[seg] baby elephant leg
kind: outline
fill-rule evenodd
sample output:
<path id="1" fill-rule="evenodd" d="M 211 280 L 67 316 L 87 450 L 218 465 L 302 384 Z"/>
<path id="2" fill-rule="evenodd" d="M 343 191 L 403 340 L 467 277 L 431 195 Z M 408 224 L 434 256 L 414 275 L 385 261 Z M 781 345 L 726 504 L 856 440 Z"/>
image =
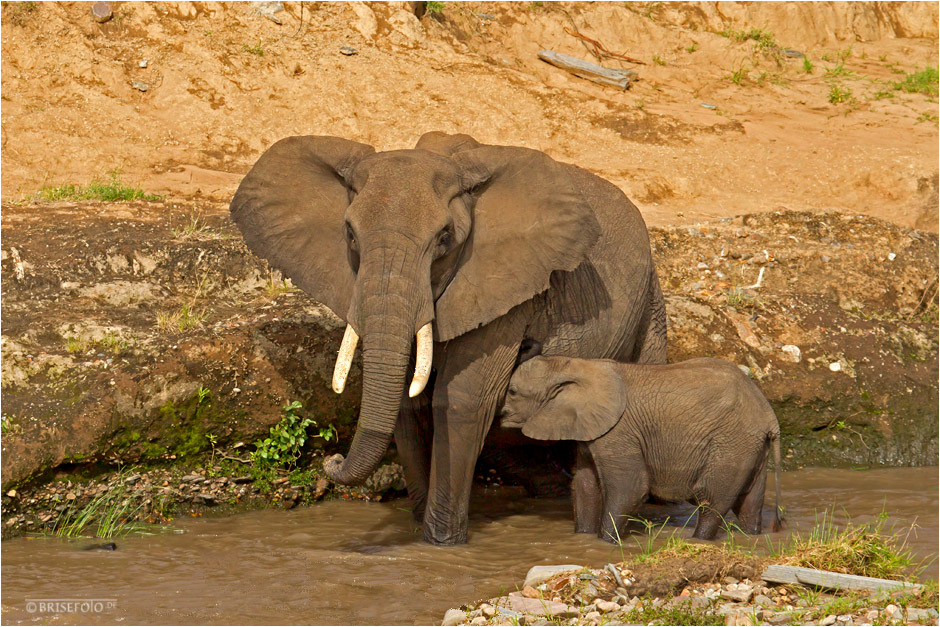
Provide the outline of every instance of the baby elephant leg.
<path id="1" fill-rule="evenodd" d="M 616 469 L 613 473 L 606 468 L 600 471 L 601 484 L 604 497 L 604 510 L 599 537 L 609 542 L 616 543 L 621 538 L 629 516 L 635 514 L 649 491 L 649 481 L 645 466 L 641 459 L 625 468 Z"/>
<path id="2" fill-rule="evenodd" d="M 572 499 L 574 508 L 575 528 L 575 533 L 587 533 L 598 534 L 600 527 L 603 508 L 603 499 L 598 476 L 593 460 L 587 447 L 584 443 L 578 443 L 577 454 L 572 483 Z"/>
<path id="3" fill-rule="evenodd" d="M 752 480 L 738 498 L 732 508 L 738 520 L 738 524 L 745 533 L 752 534 L 760 534 L 762 530 L 762 521 L 761 517 L 765 494 L 766 478 L 767 454 L 765 453 L 754 475 Z"/>
<path id="4" fill-rule="evenodd" d="M 706 501 L 699 502 L 699 509 L 698 518 L 695 529 L 693 533 L 693 538 L 705 540 L 713 540 L 724 521 L 724 515 L 731 507 L 727 504 L 717 507 Z"/>

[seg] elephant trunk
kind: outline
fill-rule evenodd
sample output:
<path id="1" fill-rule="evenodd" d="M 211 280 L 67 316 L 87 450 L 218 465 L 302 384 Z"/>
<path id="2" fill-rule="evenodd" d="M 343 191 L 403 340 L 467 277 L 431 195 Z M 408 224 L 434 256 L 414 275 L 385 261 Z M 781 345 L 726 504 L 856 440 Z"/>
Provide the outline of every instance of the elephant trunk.
<path id="1" fill-rule="evenodd" d="M 373 473 L 385 454 L 396 424 L 409 371 L 409 365 L 418 318 L 428 319 L 428 308 L 414 305 L 424 301 L 415 296 L 425 291 L 430 303 L 430 284 L 423 290 L 416 289 L 418 272 L 402 272 L 412 264 L 405 264 L 400 256 L 386 256 L 390 262 L 373 269 L 366 266 L 360 268 L 357 301 L 362 340 L 363 390 L 357 430 L 347 457 L 335 454 L 324 463 L 324 471 L 335 482 L 347 485 L 360 485 Z M 426 322 L 417 333 L 417 362 L 408 395 L 415 396 L 422 391 L 430 373 L 430 357 L 432 345 L 431 322 Z M 334 374 L 334 390 L 341 391 L 357 339 L 357 335 L 350 325 L 347 329 Z"/>

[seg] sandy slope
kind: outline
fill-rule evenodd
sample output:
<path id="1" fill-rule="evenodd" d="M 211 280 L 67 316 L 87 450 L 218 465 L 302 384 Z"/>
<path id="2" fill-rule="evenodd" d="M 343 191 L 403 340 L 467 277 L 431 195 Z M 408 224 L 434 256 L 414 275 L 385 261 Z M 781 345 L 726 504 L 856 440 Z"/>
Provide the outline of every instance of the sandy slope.
<path id="1" fill-rule="evenodd" d="M 685 223 L 753 211 L 838 209 L 937 231 L 938 136 L 936 99 L 889 89 L 904 74 L 938 64 L 938 9 L 935 3 L 739 3 L 445 3 L 443 13 L 414 18 L 410 3 L 287 3 L 279 25 L 256 14 L 249 3 L 115 3 L 115 19 L 98 25 L 83 3 L 4 5 L 2 16 L 2 197 L 12 201 L 49 184 L 84 183 L 115 168 L 147 190 L 182 197 L 227 198 L 258 155 L 277 138 L 293 134 L 335 134 L 389 149 L 411 146 L 425 130 L 468 132 L 483 142 L 526 145 L 583 166 L 615 182 L 633 198 L 651 224 Z M 625 92 L 583 81 L 535 58 L 542 47 L 597 61 L 568 27 L 645 63 L 631 66 L 642 78 Z M 753 39 L 741 42 L 717 33 L 755 28 L 770 32 L 780 47 L 761 48 Z M 813 73 L 804 72 L 802 59 L 783 56 L 782 47 L 800 50 L 813 63 Z M 852 92 L 849 103 L 831 104 L 828 97 L 834 85 Z M 358 49 L 356 56 L 340 55 L 343 44 Z M 146 93 L 133 88 L 132 81 L 147 83 Z"/>

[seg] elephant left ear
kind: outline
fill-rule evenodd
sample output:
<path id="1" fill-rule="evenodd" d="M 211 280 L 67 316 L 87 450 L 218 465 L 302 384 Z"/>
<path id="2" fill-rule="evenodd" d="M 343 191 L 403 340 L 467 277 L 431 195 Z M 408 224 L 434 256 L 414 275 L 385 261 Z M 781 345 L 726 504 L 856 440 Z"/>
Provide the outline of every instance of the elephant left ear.
<path id="1" fill-rule="evenodd" d="M 474 329 L 506 313 L 513 307 L 548 289 L 552 271 L 572 271 L 584 261 L 601 234 L 600 226 L 577 181 L 587 174 L 574 166 L 560 163 L 538 151 L 519 147 L 482 146 L 456 152 L 450 156 L 458 165 L 463 184 L 474 198 L 473 224 L 455 276 L 436 303 L 435 340 L 445 341 Z"/>
<path id="2" fill-rule="evenodd" d="M 600 360 L 571 359 L 572 366 L 568 371 L 572 375 L 570 383 L 552 395 L 526 422 L 522 430 L 524 435 L 534 439 L 555 441 L 562 440 L 590 441 L 599 438 L 609 431 L 621 420 L 627 405 L 626 388 L 620 375 L 608 361 Z"/>

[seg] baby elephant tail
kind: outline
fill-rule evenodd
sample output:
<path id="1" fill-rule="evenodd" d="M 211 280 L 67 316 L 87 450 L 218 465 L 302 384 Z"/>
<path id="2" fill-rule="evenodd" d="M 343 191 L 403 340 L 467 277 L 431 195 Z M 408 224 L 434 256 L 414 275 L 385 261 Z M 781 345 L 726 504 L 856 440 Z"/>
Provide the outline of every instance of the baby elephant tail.
<path id="1" fill-rule="evenodd" d="M 775 471 L 775 511 L 773 529 L 774 532 L 781 530 L 782 524 L 785 520 L 780 504 L 780 489 L 781 461 L 781 442 L 779 431 L 771 435 L 773 448 Z"/>

